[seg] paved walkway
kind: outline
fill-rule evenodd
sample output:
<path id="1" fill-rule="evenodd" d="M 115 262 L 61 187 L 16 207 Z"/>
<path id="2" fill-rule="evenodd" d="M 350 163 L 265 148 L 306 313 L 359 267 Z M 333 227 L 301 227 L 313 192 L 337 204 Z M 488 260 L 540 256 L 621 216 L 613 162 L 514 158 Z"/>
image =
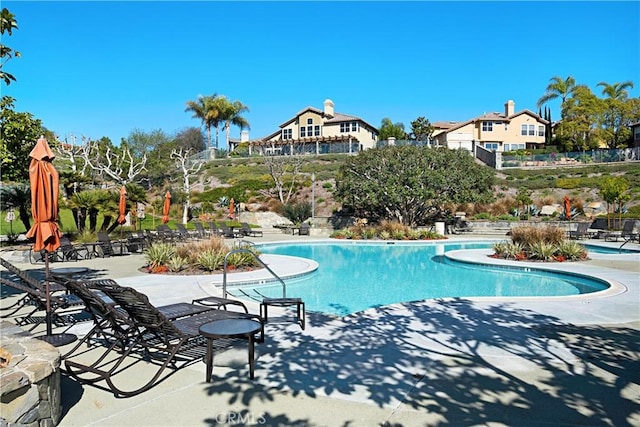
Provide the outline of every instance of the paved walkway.
<path id="1" fill-rule="evenodd" d="M 255 381 L 248 378 L 245 347 L 234 348 L 216 356 L 213 383 L 204 382 L 204 364 L 198 363 L 180 370 L 143 395 L 119 400 L 107 392 L 63 378 L 64 426 L 171 426 L 226 425 L 313 426 L 550 425 L 561 426 L 640 425 L 640 254 L 604 255 L 592 254 L 592 261 L 556 264 L 547 268 L 596 276 L 614 283 L 613 290 L 596 295 L 554 298 L 497 298 L 441 299 L 387 306 L 339 318 L 309 312 L 306 331 L 281 319 L 267 325 L 267 340 L 259 346 Z M 155 305 L 165 304 L 222 292 L 211 276 L 169 276 L 147 275 L 136 270 L 145 262 L 140 254 L 78 262 L 147 294 Z M 469 262 L 487 262 L 486 251 L 478 250 L 449 254 Z M 263 240 L 291 240 L 310 241 L 309 237 L 266 234 Z M 134 382 L 145 370 L 140 365 L 128 381 Z M 277 272 L 283 266 L 272 260 L 269 265 Z M 258 312 L 256 304 L 249 302 L 250 312 Z"/>

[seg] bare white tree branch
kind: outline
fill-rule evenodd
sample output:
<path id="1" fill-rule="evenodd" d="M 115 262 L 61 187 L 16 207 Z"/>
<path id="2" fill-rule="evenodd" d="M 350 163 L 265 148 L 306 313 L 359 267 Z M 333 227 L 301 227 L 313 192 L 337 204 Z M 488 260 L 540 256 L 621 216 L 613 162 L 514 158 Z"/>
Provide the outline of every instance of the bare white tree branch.
<path id="1" fill-rule="evenodd" d="M 186 194 L 183 212 L 183 224 L 187 225 L 188 219 L 188 212 L 190 205 L 190 192 L 191 188 L 190 181 L 190 176 L 198 173 L 204 164 L 203 162 L 193 162 L 189 160 L 189 155 L 192 150 L 188 149 L 184 150 L 181 146 L 179 150 L 173 149 L 170 155 L 171 158 L 175 160 L 176 168 L 180 169 L 182 173 L 183 183 L 183 189 Z"/>
<path id="2" fill-rule="evenodd" d="M 111 147 L 108 147 L 104 155 L 100 155 L 99 145 L 98 141 L 91 141 L 87 143 L 89 148 L 81 153 L 83 159 L 92 169 L 104 176 L 108 176 L 118 185 L 123 185 L 129 182 L 135 182 L 135 178 L 143 172 L 146 168 L 146 153 L 138 160 L 134 159 L 130 149 L 126 146 L 118 152 L 113 151 Z"/>

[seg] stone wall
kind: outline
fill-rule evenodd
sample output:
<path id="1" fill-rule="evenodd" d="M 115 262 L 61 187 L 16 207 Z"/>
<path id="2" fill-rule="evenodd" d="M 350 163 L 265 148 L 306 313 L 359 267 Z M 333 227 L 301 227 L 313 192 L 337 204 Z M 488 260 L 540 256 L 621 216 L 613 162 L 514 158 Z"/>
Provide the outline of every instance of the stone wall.
<path id="1" fill-rule="evenodd" d="M 0 321 L 1 346 L 2 352 L 8 361 L 8 366 L 0 369 L 0 426 L 7 425 L 13 427 L 46 427 L 58 425 L 61 415 L 60 378 L 60 354 L 58 349 L 43 341 L 34 338 L 12 323 L 5 321 Z"/>

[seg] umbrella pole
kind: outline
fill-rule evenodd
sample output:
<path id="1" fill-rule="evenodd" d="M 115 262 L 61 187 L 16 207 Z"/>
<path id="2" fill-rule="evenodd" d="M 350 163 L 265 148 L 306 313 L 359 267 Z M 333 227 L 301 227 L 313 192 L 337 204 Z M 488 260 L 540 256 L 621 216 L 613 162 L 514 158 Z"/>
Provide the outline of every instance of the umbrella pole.
<path id="1" fill-rule="evenodd" d="M 45 317 L 46 325 L 46 332 L 47 336 L 51 336 L 52 334 L 51 310 L 50 303 L 50 291 L 49 272 L 50 274 L 49 267 L 49 252 L 44 250 L 45 258 L 45 281 L 46 303 L 46 319 Z"/>

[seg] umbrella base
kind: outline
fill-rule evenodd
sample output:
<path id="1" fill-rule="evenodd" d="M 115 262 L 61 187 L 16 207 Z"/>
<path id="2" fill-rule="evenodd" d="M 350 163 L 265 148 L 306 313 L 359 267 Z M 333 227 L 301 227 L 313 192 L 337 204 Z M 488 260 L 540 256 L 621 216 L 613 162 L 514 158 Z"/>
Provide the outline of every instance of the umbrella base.
<path id="1" fill-rule="evenodd" d="M 77 336 L 73 334 L 65 333 L 58 333 L 60 334 L 55 334 L 39 336 L 35 338 L 46 342 L 50 344 L 55 347 L 58 347 L 66 345 L 77 340 Z"/>

